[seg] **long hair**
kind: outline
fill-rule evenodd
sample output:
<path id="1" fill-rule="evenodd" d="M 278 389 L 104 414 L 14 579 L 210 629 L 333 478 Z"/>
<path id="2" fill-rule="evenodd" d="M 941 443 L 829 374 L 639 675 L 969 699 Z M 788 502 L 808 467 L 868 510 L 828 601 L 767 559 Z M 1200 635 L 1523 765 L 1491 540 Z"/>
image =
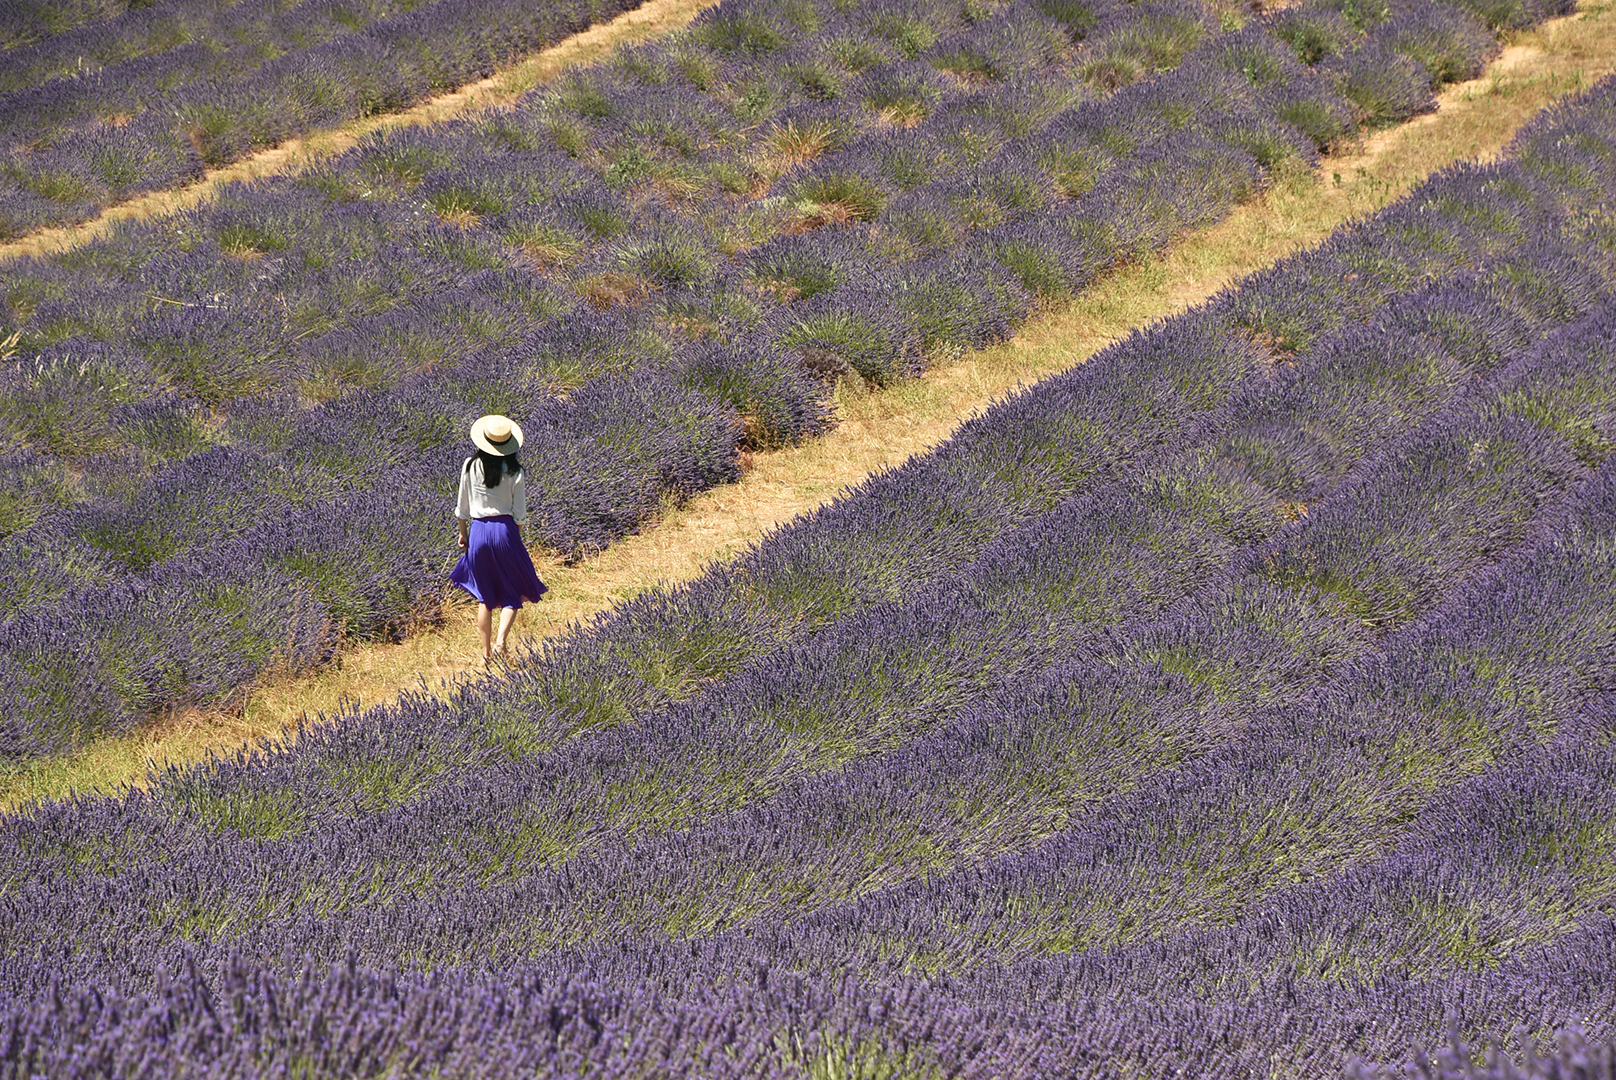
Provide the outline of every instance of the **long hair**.
<path id="1" fill-rule="evenodd" d="M 498 487 L 505 475 L 515 476 L 521 473 L 521 465 L 517 455 L 495 455 L 479 449 L 475 461 L 479 464 L 484 486 L 490 489 Z"/>

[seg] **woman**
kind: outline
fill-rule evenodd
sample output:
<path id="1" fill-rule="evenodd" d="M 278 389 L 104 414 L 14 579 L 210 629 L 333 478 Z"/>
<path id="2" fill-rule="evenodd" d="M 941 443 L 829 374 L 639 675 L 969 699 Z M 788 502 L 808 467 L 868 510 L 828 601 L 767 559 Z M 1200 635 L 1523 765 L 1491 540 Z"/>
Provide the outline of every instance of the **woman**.
<path id="1" fill-rule="evenodd" d="M 485 414 L 472 425 L 470 435 L 479 453 L 467 459 L 461 470 L 456 515 L 459 520 L 459 543 L 464 552 L 452 573 L 450 582 L 467 590 L 479 602 L 478 623 L 485 661 L 505 652 L 509 630 L 523 602 L 536 602 L 548 589 L 539 579 L 521 537 L 521 525 L 528 517 L 524 479 L 517 454 L 523 439 L 521 428 L 505 416 Z M 492 610 L 501 609 L 497 635 L 492 641 Z"/>

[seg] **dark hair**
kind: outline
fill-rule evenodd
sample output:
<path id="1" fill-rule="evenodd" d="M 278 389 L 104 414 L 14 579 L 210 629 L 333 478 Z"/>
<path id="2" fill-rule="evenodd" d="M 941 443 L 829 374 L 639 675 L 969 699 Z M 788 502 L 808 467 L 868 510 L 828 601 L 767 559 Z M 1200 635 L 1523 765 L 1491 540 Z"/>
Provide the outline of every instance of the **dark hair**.
<path id="1" fill-rule="evenodd" d="M 508 475 L 515 476 L 521 473 L 521 463 L 516 455 L 505 456 L 492 454 L 479 449 L 474 460 L 479 462 L 484 486 L 491 489 L 499 486 L 504 476 Z M 471 461 L 467 461 L 467 468 L 470 469 Z"/>

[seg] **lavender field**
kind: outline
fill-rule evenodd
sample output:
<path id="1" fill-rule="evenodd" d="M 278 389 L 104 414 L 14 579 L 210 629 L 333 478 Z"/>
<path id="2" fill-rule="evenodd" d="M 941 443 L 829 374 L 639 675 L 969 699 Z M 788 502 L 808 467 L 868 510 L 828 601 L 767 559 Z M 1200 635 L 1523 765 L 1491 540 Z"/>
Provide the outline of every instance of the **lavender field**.
<path id="1" fill-rule="evenodd" d="M 538 5 L 502 0 L 155 0 L 131 3 L 90 0 L 21 0 L 0 7 L 0 239 L 16 238 L 41 227 L 75 223 L 142 192 L 178 187 L 257 149 L 362 116 L 402 109 L 431 95 L 485 77 L 504 64 L 632 7 L 628 0 L 554 0 Z"/>
<path id="2" fill-rule="evenodd" d="M 70 253 L 0 267 L 0 334 L 15 350 L 0 379 L 0 758 L 18 762 L 135 726 L 169 706 L 226 702 L 266 670 L 302 670 L 327 660 L 347 637 L 395 637 L 438 613 L 452 540 L 442 521 L 467 421 L 488 410 L 523 418 L 540 545 L 570 557 L 591 553 L 655 520 L 664 505 L 737 477 L 739 452 L 791 444 L 825 431 L 838 379 L 881 386 L 1006 335 L 1033 310 L 1072 295 L 1104 270 L 1220 218 L 1282 171 L 1304 168 L 1358 131 L 1434 107 L 1433 86 L 1477 73 L 1498 42 L 1488 28 L 1529 24 L 1561 6 L 1460 7 L 1420 0 L 1362 10 L 1317 0 L 1245 22 L 1188 0 L 1133 4 L 923 0 L 897 5 L 755 0 L 712 8 L 680 36 L 627 51 L 509 109 L 438 127 L 388 132 L 313 172 L 226 189 L 216 203 L 178 217 L 131 226 Z M 1228 318 L 1290 348 L 1285 299 Z M 1446 251 L 1409 280 L 1473 267 L 1473 255 Z"/>
<path id="3" fill-rule="evenodd" d="M 1323 244 L 1002 401 L 933 452 L 879 475 L 690 584 L 643 595 L 552 644 L 509 677 L 333 719 L 288 745 L 161 776 L 149 791 L 43 805 L 0 825 L 0 1077 L 1282 1077 L 1611 1077 L 1616 1055 L 1616 81 L 1607 81 L 1528 124 L 1499 163 L 1456 166 Z"/>

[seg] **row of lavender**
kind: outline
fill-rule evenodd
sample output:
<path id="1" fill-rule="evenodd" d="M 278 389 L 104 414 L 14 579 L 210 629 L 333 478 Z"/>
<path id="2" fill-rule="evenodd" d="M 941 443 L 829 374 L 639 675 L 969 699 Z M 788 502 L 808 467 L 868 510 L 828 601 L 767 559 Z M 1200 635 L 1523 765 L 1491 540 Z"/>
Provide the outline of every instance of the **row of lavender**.
<path id="1" fill-rule="evenodd" d="M 826 423 L 825 390 L 806 370 L 888 380 L 936 354 L 1001 336 L 1038 296 L 1075 290 L 1106 265 L 1222 213 L 1261 182 L 1261 166 L 1301 156 L 1351 127 L 1339 71 L 1376 72 L 1404 89 L 1395 117 L 1428 103 L 1432 74 L 1395 48 L 1425 56 L 1447 76 L 1473 71 L 1492 44 L 1479 25 L 1444 6 L 1411 7 L 1360 32 L 1330 9 L 1302 8 L 1260 28 L 1214 38 L 1172 74 L 1072 108 L 1075 57 L 1110 56 L 1206 21 L 1190 9 L 1118 9 L 1075 55 L 1054 46 L 1065 25 L 1020 6 L 971 22 L 946 5 L 901 19 L 902 36 L 956 27 L 914 62 L 877 43 L 853 91 L 790 109 L 741 140 L 701 142 L 691 159 L 732 166 L 790 134 L 865 131 L 772 181 L 775 194 L 741 204 L 720 197 L 688 205 L 625 197 L 610 185 L 632 159 L 654 174 L 679 125 L 696 123 L 747 78 L 782 84 L 802 58 L 786 46 L 731 64 L 705 94 L 685 69 L 747 26 L 809 16 L 756 6 L 717 9 L 685 42 L 637 50 L 523 110 L 381 141 L 308 178 L 251 188 L 179 223 L 178 253 L 163 252 L 174 224 L 140 228 L 54 263 L 27 262 L 6 284 L 14 318 L 52 343 L 18 371 L 3 406 L 12 438 L 30 447 L 10 460 L 12 519 L 44 518 L 4 545 L 9 752 L 14 758 L 61 747 L 92 731 L 128 727 L 156 706 L 225 696 L 269 665 L 305 666 L 329 654 L 336 633 L 394 633 L 437 605 L 446 537 L 433 515 L 458 461 L 459 431 L 480 410 L 512 412 L 530 426 L 541 541 L 564 552 L 600 546 L 645 522 L 662 502 L 733 477 L 736 446 L 811 436 Z M 823 51 L 891 21 L 877 8 L 824 12 L 800 48 Z M 945 87 L 930 64 L 986 54 L 1002 77 Z M 49 503 L 75 497 L 60 464 L 71 459 L 101 496 L 50 516 Z M 263 392 L 292 386 L 316 398 L 368 385 L 313 410 Z M 913 128 L 872 116 L 908 108 Z M 542 257 L 557 264 L 546 277 L 521 268 Z M 355 490 L 385 474 L 387 496 Z M 811 225 L 730 258 L 724 252 Z M 582 138 L 577 161 L 552 143 Z M 830 208 L 865 223 L 826 224 Z M 224 634 L 199 613 L 227 612 Z M 434 213 L 473 215 L 445 227 Z"/>
<path id="2" fill-rule="evenodd" d="M 0 50 L 7 50 L 37 42 L 87 23 L 111 18 L 128 10 L 127 0 L 14 0 L 0 10 Z"/>
<path id="3" fill-rule="evenodd" d="M 537 660 L 526 681 L 346 719 L 265 758 L 170 776 L 151 794 L 49 807 L 7 825 L 3 985 L 33 1005 L 11 1013 L 3 1045 L 17 1073 L 266 1074 L 288 1065 L 353 1075 L 881 1074 L 1108 1075 L 1123 1067 L 1191 1075 L 1316 1075 L 1355 1051 L 1383 1055 L 1440 1031 L 1447 1011 L 1471 1029 L 1606 1023 L 1611 1012 L 1608 838 L 1616 491 L 1616 308 L 1610 303 L 1613 86 L 1527 131 L 1511 164 L 1455 171 L 1333 243 L 996 408 L 941 449 L 777 535 L 740 563 L 686 589 L 645 599 Z M 1310 509 L 1284 525 L 1275 503 Z"/>
<path id="4" fill-rule="evenodd" d="M 426 9 L 380 0 L 363 3 L 183 3 L 171 0 L 121 11 L 108 20 L 91 20 L 45 40 L 10 49 L 0 81 L 0 141 L 7 149 L 0 200 L 0 235 L 90 216 L 109 202 L 190 179 L 205 165 L 224 164 L 253 148 L 352 117 L 402 107 L 436 88 L 463 83 L 519 52 L 616 10 L 597 7 L 569 13 L 455 4 L 440 0 Z M 790 62 L 761 78 L 729 79 L 725 98 L 741 115 L 760 119 L 794 99 L 835 97 L 847 80 L 889 50 L 869 45 L 872 28 L 909 57 L 948 35 L 952 27 L 923 6 L 888 10 L 867 33 L 812 43 L 820 48 L 792 48 L 821 18 L 810 5 L 711 23 L 704 38 L 714 49 L 685 56 L 681 67 L 699 81 L 718 81 L 724 53 L 791 51 Z M 1194 41 L 1194 20 L 1172 12 L 1147 22 L 1148 30 L 1091 61 L 1090 76 L 1100 82 L 1126 81 Z M 941 58 L 969 76 L 1006 73 L 1004 41 L 996 48 L 968 50 Z M 1105 5 L 1045 4 L 1076 38 L 1105 21 Z M 1514 1 L 1470 5 L 1495 28 L 1533 22 L 1532 5 Z M 993 5 L 965 4 L 952 21 L 982 19 Z M 1370 92 L 1387 90 L 1385 79 L 1366 70 L 1358 75 Z M 902 99 L 930 88 L 890 86 Z M 1430 65 L 1432 42 L 1425 40 L 1417 57 Z"/>
<path id="5" fill-rule="evenodd" d="M 0 239 L 16 238 L 41 227 L 75 223 L 142 192 L 177 187 L 256 149 L 365 115 L 402 109 L 431 94 L 481 78 L 520 56 L 628 9 L 628 0 L 579 0 L 570 4 L 439 0 L 424 5 L 403 0 L 306 0 L 302 3 L 163 0 L 130 7 L 106 21 L 90 21 L 49 39 L 8 49 L 0 66 Z"/>

